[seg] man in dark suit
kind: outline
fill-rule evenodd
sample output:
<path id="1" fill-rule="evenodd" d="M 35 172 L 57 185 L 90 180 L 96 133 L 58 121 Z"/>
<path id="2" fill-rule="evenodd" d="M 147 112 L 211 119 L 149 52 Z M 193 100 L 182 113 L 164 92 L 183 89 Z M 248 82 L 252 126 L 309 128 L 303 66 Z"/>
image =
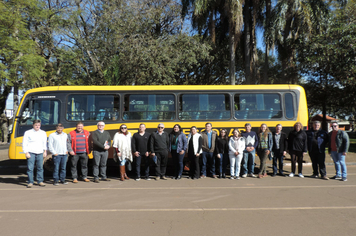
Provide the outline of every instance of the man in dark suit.
<path id="1" fill-rule="evenodd" d="M 273 177 L 277 175 L 277 159 L 279 163 L 279 175 L 284 176 L 283 171 L 283 160 L 285 156 L 288 149 L 288 145 L 287 136 L 283 131 L 282 133 L 282 126 L 283 125 L 279 124 L 276 126 L 276 130 L 277 131 L 273 132 L 273 146 L 272 150 L 274 155 L 273 156 Z"/>
<path id="2" fill-rule="evenodd" d="M 328 133 L 325 131 L 321 129 L 321 122 L 319 121 L 314 121 L 313 124 L 313 128 L 307 131 L 307 138 L 309 155 L 311 159 L 312 163 L 313 173 L 312 178 L 319 178 L 319 173 L 320 171 L 321 178 L 325 180 L 326 180 L 330 179 L 326 176 L 325 155 L 325 151 L 326 145 L 327 145 L 329 140 Z"/>

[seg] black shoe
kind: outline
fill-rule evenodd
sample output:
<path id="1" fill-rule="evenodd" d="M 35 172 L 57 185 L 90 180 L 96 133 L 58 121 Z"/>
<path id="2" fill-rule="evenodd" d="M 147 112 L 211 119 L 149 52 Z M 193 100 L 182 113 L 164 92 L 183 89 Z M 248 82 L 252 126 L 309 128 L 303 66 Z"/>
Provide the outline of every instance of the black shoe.
<path id="1" fill-rule="evenodd" d="M 112 180 L 106 178 L 105 179 L 101 179 L 101 181 L 108 181 L 108 182 Z"/>
<path id="2" fill-rule="evenodd" d="M 224 174 L 222 174 L 222 178 L 224 178 L 225 180 L 226 176 L 225 174 Z"/>
<path id="3" fill-rule="evenodd" d="M 179 176 L 175 179 L 178 180 L 179 180 L 183 177 Z"/>
<path id="4" fill-rule="evenodd" d="M 274 177 L 278 174 L 274 173 L 270 176 Z"/>

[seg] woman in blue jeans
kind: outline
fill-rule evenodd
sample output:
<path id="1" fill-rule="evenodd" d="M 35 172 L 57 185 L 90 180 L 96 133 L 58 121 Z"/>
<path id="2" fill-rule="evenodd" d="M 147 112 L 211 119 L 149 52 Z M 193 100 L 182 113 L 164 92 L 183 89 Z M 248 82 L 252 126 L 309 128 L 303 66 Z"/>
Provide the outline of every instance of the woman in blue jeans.
<path id="1" fill-rule="evenodd" d="M 170 149 L 173 160 L 174 170 L 174 174 L 173 179 L 177 179 L 177 180 L 181 179 L 183 170 L 183 161 L 187 147 L 187 142 L 186 135 L 182 132 L 182 128 L 179 124 L 175 124 L 172 131 L 169 136 L 170 144 Z"/>

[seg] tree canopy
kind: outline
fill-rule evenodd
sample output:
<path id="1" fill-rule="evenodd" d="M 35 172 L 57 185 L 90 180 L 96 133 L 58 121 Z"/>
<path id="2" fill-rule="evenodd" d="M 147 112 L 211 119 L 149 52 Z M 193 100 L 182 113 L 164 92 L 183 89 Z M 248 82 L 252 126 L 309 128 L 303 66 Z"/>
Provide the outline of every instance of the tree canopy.
<path id="1" fill-rule="evenodd" d="M 353 95 L 355 90 L 355 46 L 356 0 L 342 1 L 310 0 L 283 0 L 279 1 L 263 0 L 244 1 L 216 0 L 113 0 L 78 0 L 74 1 L 58 0 L 8 0 L 0 2 L 0 75 L 1 82 L 0 109 L 4 110 L 6 99 L 12 88 L 17 90 L 50 85 L 134 85 L 157 84 L 232 84 L 287 83 L 302 84 L 307 90 L 309 109 L 322 111 L 330 115 L 342 115 L 355 113 L 355 100 Z M 262 32 L 264 48 L 257 48 L 257 31 Z M 332 103 L 327 101 L 330 95 L 334 98 Z"/>

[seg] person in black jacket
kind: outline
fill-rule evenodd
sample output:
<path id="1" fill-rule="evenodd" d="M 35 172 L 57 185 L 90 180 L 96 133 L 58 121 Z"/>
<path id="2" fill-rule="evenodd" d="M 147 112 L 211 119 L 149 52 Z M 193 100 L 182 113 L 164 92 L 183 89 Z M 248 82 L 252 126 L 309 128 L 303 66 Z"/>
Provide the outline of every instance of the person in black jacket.
<path id="1" fill-rule="evenodd" d="M 313 127 L 311 130 L 307 131 L 308 149 L 310 158 L 311 158 L 313 171 L 313 175 L 310 177 L 317 178 L 319 177 L 318 167 L 319 167 L 321 178 L 326 180 L 330 179 L 326 176 L 325 157 L 325 148 L 329 138 L 327 132 L 321 129 L 321 125 L 320 121 L 314 121 L 313 123 Z"/>
<path id="2" fill-rule="evenodd" d="M 229 157 L 229 148 L 228 144 L 229 140 L 228 136 L 227 131 L 226 129 L 221 129 L 220 134 L 217 138 L 216 141 L 215 148 L 215 152 L 218 159 L 219 169 L 219 178 L 225 178 L 226 171 L 226 167 L 228 163 Z"/>
<path id="3" fill-rule="evenodd" d="M 296 167 L 296 163 L 298 160 L 298 174 L 300 178 L 304 178 L 303 173 L 302 175 L 303 155 L 307 153 L 307 136 L 305 132 L 303 131 L 303 127 L 301 123 L 300 122 L 296 122 L 294 126 L 294 130 L 293 130 L 289 133 L 288 140 L 288 146 L 289 154 L 291 155 L 292 169 L 291 173 L 290 173 L 289 177 L 294 177 Z"/>
<path id="4" fill-rule="evenodd" d="M 279 169 L 278 174 L 282 176 L 284 176 L 283 171 L 283 161 L 285 156 L 288 149 L 288 144 L 287 135 L 283 132 L 282 131 L 282 126 L 281 124 L 277 124 L 276 129 L 276 131 L 272 133 L 273 135 L 273 150 L 272 148 L 273 154 L 273 173 L 272 175 L 273 177 L 277 175 L 277 171 Z M 278 161 L 278 166 L 279 168 L 277 170 L 277 161 Z"/>
<path id="5" fill-rule="evenodd" d="M 160 180 L 158 179 L 160 178 L 164 180 L 167 180 L 166 175 L 165 177 L 168 158 L 169 144 L 170 144 L 169 140 L 169 136 L 168 133 L 164 132 L 164 124 L 160 123 L 157 128 L 157 131 L 152 133 L 150 139 L 150 147 L 151 155 L 157 157 L 156 176 L 156 180 Z"/>
<path id="6" fill-rule="evenodd" d="M 134 155 L 136 164 L 136 171 L 137 175 L 136 180 L 140 180 L 141 172 L 140 174 L 141 168 L 141 162 L 145 163 L 144 164 L 145 179 L 150 181 L 149 174 L 149 159 L 148 142 L 150 135 L 150 134 L 145 132 L 146 128 L 145 124 L 140 124 L 139 128 L 139 132 L 138 132 L 133 135 L 131 143 L 132 147 L 132 151 Z"/>

